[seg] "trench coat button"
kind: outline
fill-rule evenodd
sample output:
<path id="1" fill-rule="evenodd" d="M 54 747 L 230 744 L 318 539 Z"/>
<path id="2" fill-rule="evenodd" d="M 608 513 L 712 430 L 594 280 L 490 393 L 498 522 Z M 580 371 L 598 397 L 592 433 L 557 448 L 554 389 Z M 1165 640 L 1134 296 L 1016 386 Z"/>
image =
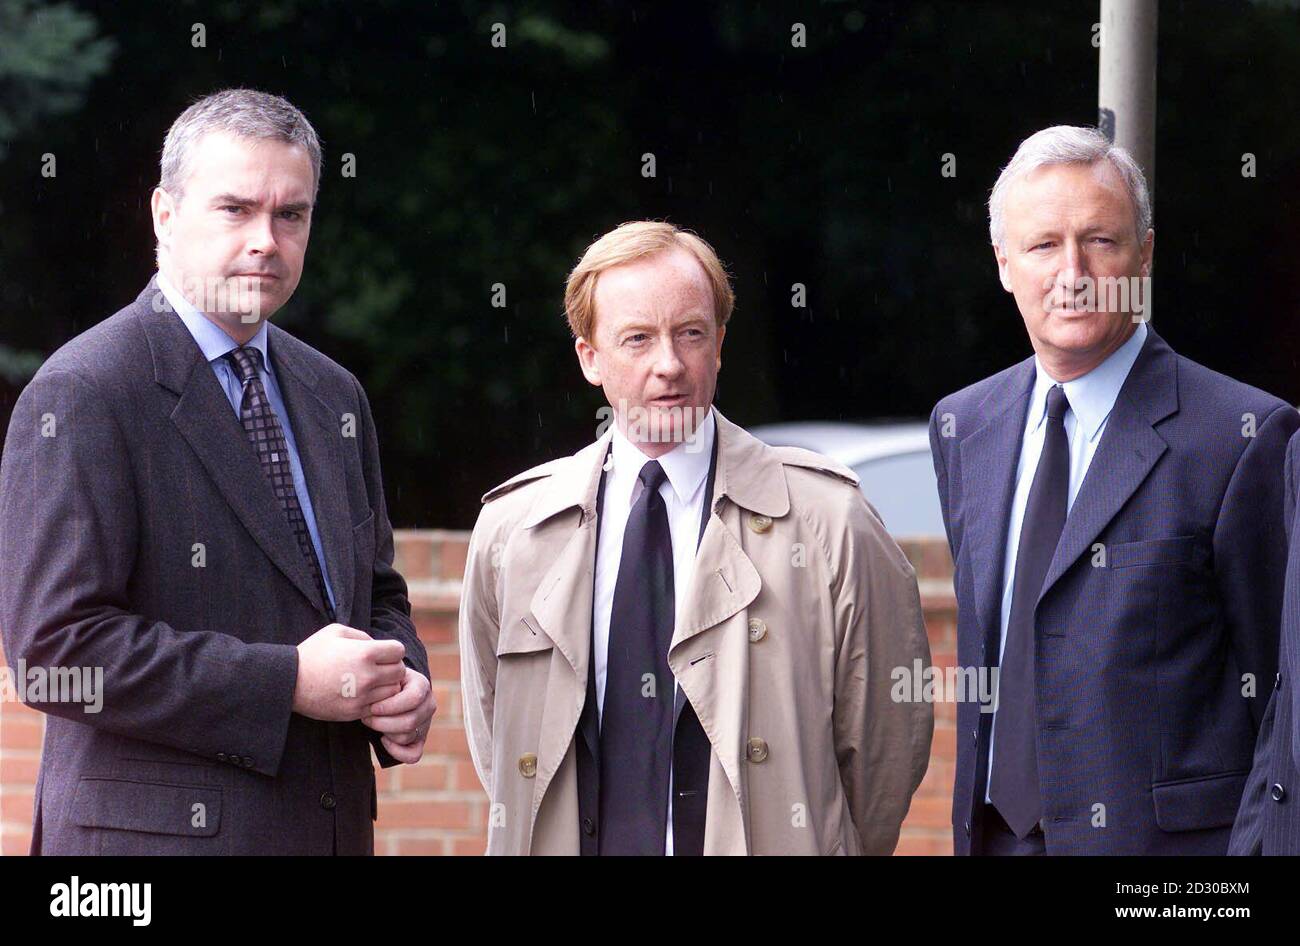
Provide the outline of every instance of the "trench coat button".
<path id="1" fill-rule="evenodd" d="M 532 753 L 525 753 L 519 758 L 518 767 L 521 775 L 526 778 L 532 778 L 536 776 L 537 762 L 537 756 Z"/>
<path id="2" fill-rule="evenodd" d="M 244 757 L 242 760 L 242 764 L 244 768 L 252 768 L 254 764 L 254 760 L 249 757 Z"/>
<path id="3" fill-rule="evenodd" d="M 227 761 L 227 755 L 223 752 L 217 753 L 217 757 L 219 761 L 223 762 Z"/>
<path id="4" fill-rule="evenodd" d="M 592 818 L 587 817 L 582 819 L 582 830 L 586 835 L 591 836 L 595 834 L 595 826 Z"/>
<path id="5" fill-rule="evenodd" d="M 754 737 L 748 740 L 747 749 L 747 756 L 750 762 L 755 763 L 762 763 L 768 758 L 769 752 L 767 743 L 761 738 Z"/>
<path id="6" fill-rule="evenodd" d="M 752 514 L 749 518 L 749 526 L 754 532 L 762 534 L 767 532 L 771 529 L 773 522 L 772 518 L 766 515 Z"/>
<path id="7" fill-rule="evenodd" d="M 1275 783 L 1271 789 L 1271 797 L 1276 802 L 1283 802 L 1286 796 L 1286 792 L 1283 786 L 1279 783 Z"/>
<path id="8" fill-rule="evenodd" d="M 767 624 L 761 619 L 753 618 L 748 621 L 748 634 L 750 642 L 756 643 L 762 640 L 765 636 L 767 632 Z"/>
<path id="9" fill-rule="evenodd" d="M 321 807 L 326 810 L 334 810 L 336 807 L 336 799 L 333 793 L 326 791 L 328 792 L 323 793 L 320 800 Z"/>

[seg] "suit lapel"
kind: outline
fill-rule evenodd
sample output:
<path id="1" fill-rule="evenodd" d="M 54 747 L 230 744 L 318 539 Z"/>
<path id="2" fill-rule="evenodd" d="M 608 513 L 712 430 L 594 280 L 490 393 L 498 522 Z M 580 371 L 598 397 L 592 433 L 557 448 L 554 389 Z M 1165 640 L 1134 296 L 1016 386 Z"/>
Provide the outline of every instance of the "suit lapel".
<path id="1" fill-rule="evenodd" d="M 319 596 L 290 526 L 231 406 L 193 337 L 152 280 L 137 300 L 136 311 L 151 348 L 156 382 L 179 396 L 171 415 L 172 422 L 187 441 L 233 512 L 266 555 L 315 607 L 321 608 Z"/>
<path id="2" fill-rule="evenodd" d="M 1006 405 L 986 424 L 961 442 L 962 512 L 968 522 L 965 533 L 970 553 L 966 560 L 971 568 L 979 624 L 987 636 L 997 627 L 1004 568 L 1006 537 L 1028 403 L 1035 377 L 1034 361 L 1031 357 L 1016 367 L 986 401 Z"/>
<path id="3" fill-rule="evenodd" d="M 345 468 L 341 441 L 343 417 L 320 398 L 315 389 L 317 374 L 286 340 L 284 333 L 275 326 L 269 326 L 268 349 L 293 431 L 326 561 L 330 585 L 336 600 L 336 621 L 349 625 L 352 617 L 355 568 Z"/>
<path id="4" fill-rule="evenodd" d="M 1089 547 L 1144 481 L 1168 447 L 1153 425 L 1178 410 L 1176 357 L 1167 344 L 1149 329 L 1148 338 L 1123 385 L 1107 422 L 1106 428 L 1068 515 L 1062 535 L 1044 581 L 1040 599 Z"/>

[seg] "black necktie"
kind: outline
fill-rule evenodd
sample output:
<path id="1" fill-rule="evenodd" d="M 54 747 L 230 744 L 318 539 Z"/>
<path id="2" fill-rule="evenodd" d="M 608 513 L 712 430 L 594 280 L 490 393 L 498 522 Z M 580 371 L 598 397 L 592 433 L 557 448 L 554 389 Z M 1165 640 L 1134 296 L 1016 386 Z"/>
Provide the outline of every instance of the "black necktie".
<path id="1" fill-rule="evenodd" d="M 638 474 L 643 489 L 629 513 L 611 610 L 606 679 L 600 730 L 600 855 L 664 855 L 667 811 L 672 747 L 674 680 L 667 661 L 675 620 L 673 553 L 666 506 L 658 491 L 666 475 L 657 461 L 649 461 Z"/>
<path id="2" fill-rule="evenodd" d="M 1035 739 L 1037 732 L 1035 702 L 1035 610 L 1047 572 L 1066 521 L 1070 465 L 1069 446 L 1063 423 L 1069 405 L 1062 387 L 1056 384 L 1047 393 L 1045 440 L 1028 499 L 1019 538 L 1011 607 L 998 682 L 998 698 L 993 741 L 993 763 L 988 797 L 1018 838 L 1026 837 L 1042 817 Z"/>
<path id="3" fill-rule="evenodd" d="M 263 469 L 290 524 L 317 588 L 325 611 L 332 623 L 335 619 L 321 570 L 294 486 L 287 443 L 283 430 L 268 398 L 260 377 L 261 351 L 255 348 L 239 347 L 227 353 L 243 385 L 240 413 L 241 423 Z"/>

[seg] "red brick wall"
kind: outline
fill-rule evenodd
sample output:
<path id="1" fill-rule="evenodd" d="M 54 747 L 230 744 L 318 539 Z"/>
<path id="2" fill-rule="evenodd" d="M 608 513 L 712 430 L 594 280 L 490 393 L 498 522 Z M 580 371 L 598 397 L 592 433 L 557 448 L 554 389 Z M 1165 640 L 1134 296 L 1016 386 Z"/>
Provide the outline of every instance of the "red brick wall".
<path id="1" fill-rule="evenodd" d="M 913 798 L 896 853 L 902 854 L 952 855 L 951 803 L 955 772 L 956 726 L 956 704 L 941 701 L 934 704 L 935 727 L 927 773 Z M 903 550 L 917 571 L 933 666 L 945 672 L 956 662 L 956 603 L 952 582 L 952 560 L 945 538 L 899 539 Z"/>
<path id="2" fill-rule="evenodd" d="M 44 728 L 43 716 L 17 702 L 0 699 L 0 854 L 26 854 L 30 844 L 33 798 Z M 0 652 L 0 664 L 4 656 Z"/>
<path id="3" fill-rule="evenodd" d="M 376 854 L 481 854 L 485 848 L 487 801 L 470 761 L 461 715 L 456 619 L 459 584 L 465 561 L 468 533 L 422 530 L 397 532 L 397 566 L 409 582 L 415 624 L 428 651 L 432 680 L 439 708 L 420 764 L 378 771 L 379 817 L 376 827 Z M 17 703 L 0 701 L 0 854 L 24 854 L 28 851 L 33 797 L 43 731 L 43 716 Z M 929 770 L 913 801 L 898 849 L 899 854 L 951 854 L 950 806 L 955 748 L 955 706 L 937 702 L 935 735 Z M 927 539 L 901 542 L 919 574 L 933 661 L 941 669 L 955 661 L 955 606 L 951 585 L 951 562 L 944 541 Z"/>

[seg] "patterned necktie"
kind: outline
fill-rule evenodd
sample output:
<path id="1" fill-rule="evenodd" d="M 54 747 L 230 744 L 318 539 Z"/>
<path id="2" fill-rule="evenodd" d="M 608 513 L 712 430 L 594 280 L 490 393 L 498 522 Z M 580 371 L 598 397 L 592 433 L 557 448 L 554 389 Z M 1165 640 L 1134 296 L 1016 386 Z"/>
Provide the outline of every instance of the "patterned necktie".
<path id="1" fill-rule="evenodd" d="M 1064 417 L 1069 404 L 1062 386 L 1056 384 L 1047 393 L 1045 439 L 1025 510 L 1018 546 L 1010 615 L 998 683 L 998 706 L 996 710 L 989 798 L 1017 837 L 1024 839 L 1043 818 L 1035 743 L 1037 730 L 1035 688 L 1035 611 L 1044 580 L 1066 522 L 1070 465 L 1068 440 L 1064 428 Z"/>
<path id="2" fill-rule="evenodd" d="M 240 414 L 241 423 L 290 525 L 315 583 L 325 610 L 331 622 L 335 620 L 321 569 L 311 541 L 310 533 L 294 486 L 287 443 L 283 430 L 268 398 L 260 376 L 261 352 L 257 348 L 238 347 L 225 355 L 232 362 L 243 386 Z"/>
<path id="3" fill-rule="evenodd" d="M 638 475 L 643 488 L 627 519 L 611 611 L 606 683 L 600 730 L 600 817 L 599 850 L 600 855 L 663 855 L 665 850 L 675 682 L 667 661 L 675 620 L 673 552 L 666 505 L 658 489 L 667 477 L 659 462 L 647 461 Z"/>

